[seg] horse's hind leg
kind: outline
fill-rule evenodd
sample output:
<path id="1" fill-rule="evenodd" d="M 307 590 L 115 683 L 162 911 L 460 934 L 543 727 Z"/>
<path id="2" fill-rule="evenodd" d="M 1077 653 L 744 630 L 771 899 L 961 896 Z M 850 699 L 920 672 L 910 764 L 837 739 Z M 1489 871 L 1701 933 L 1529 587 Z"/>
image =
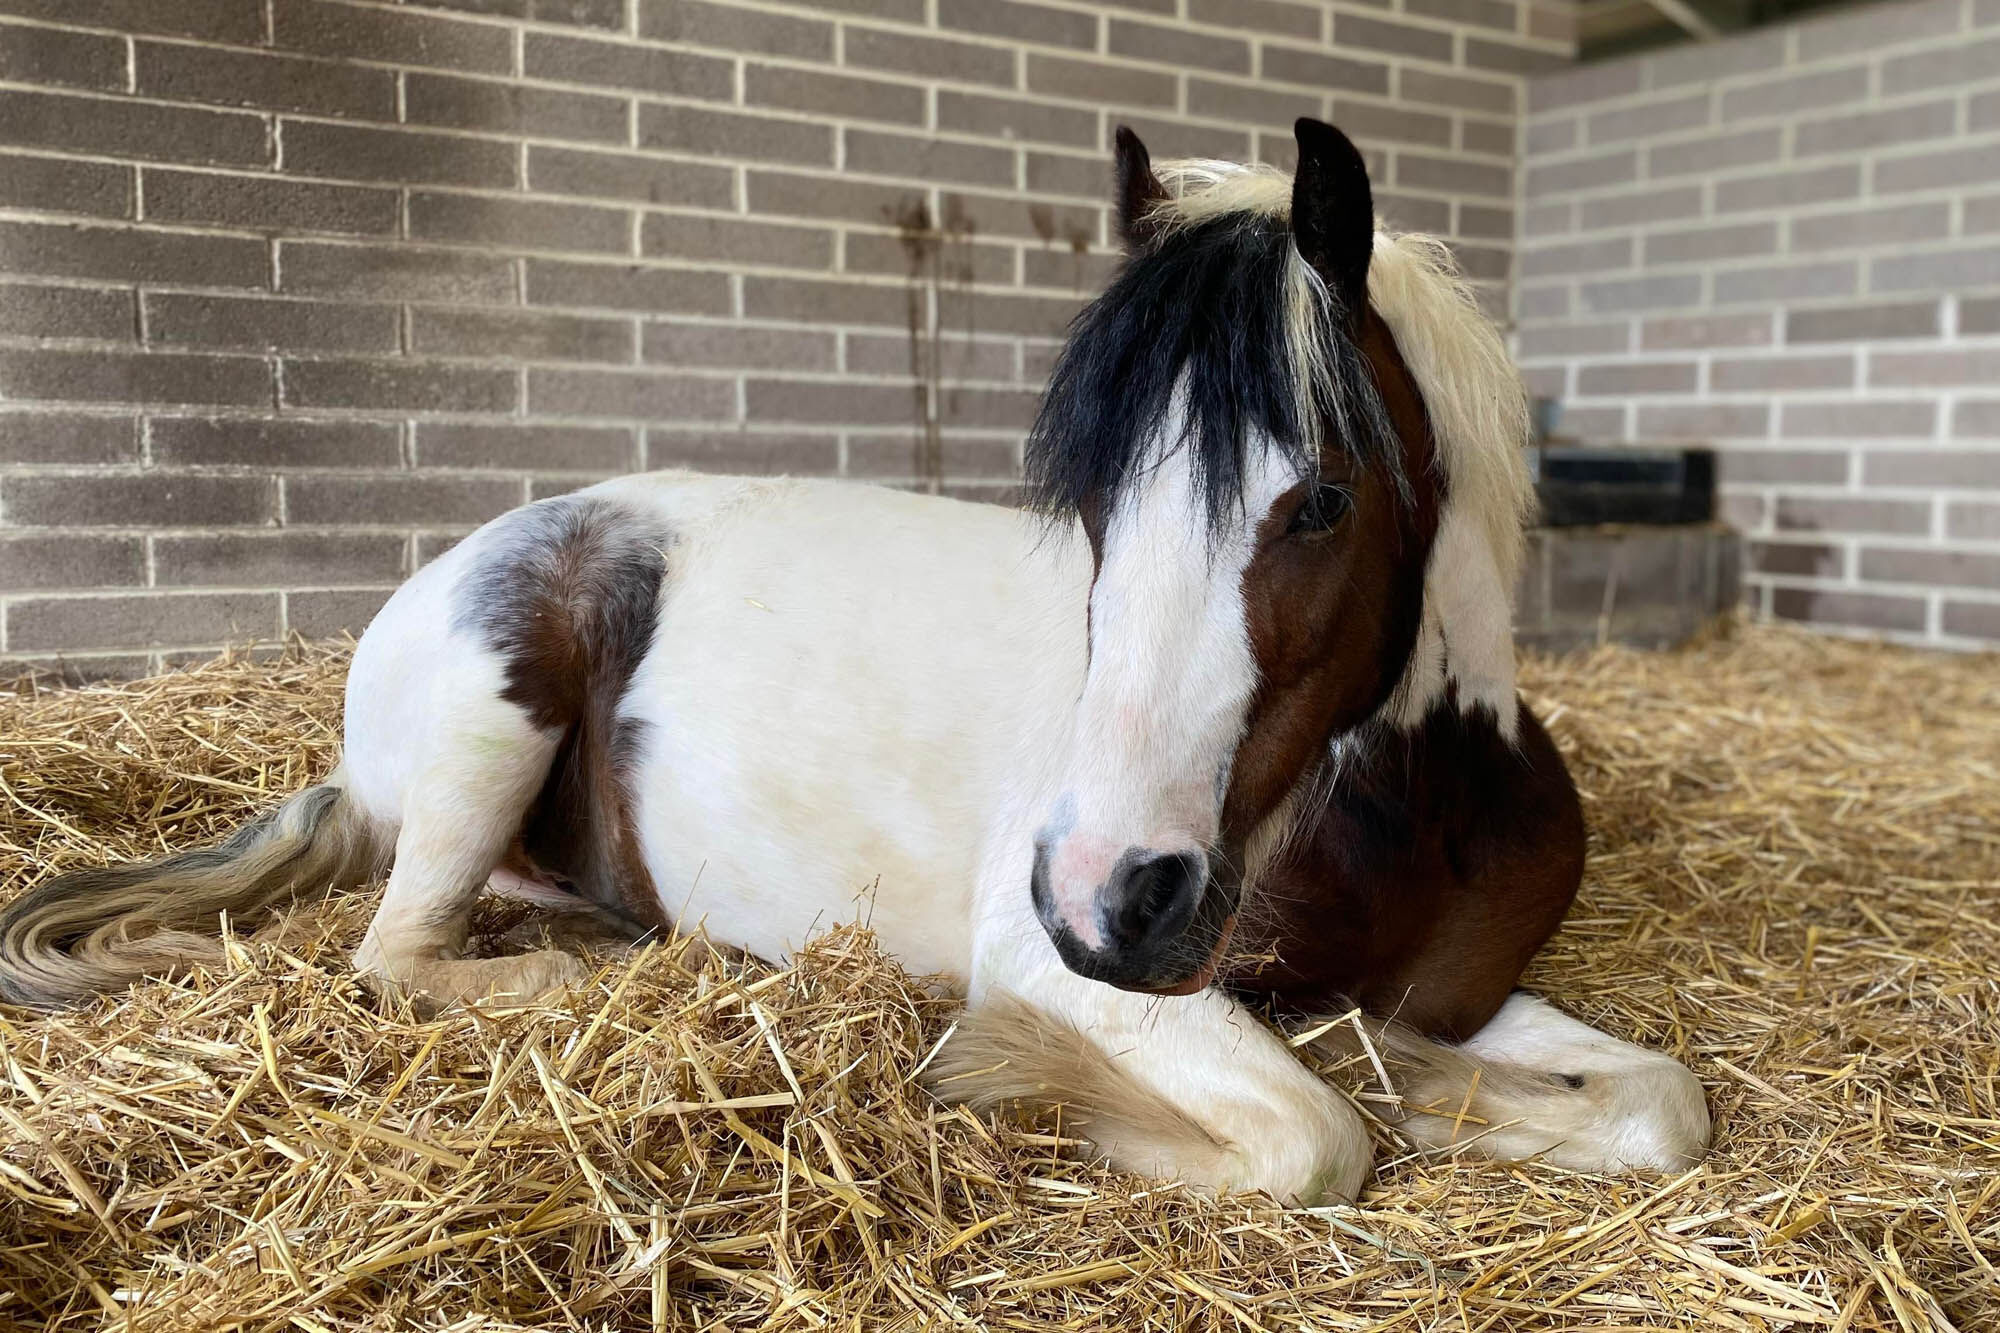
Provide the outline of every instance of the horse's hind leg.
<path id="1" fill-rule="evenodd" d="M 381 905 L 354 959 L 361 972 L 442 1003 L 483 998 L 525 1000 L 583 976 L 583 965 L 572 955 L 552 950 L 492 959 L 463 959 L 471 910 L 485 882 L 511 849 L 527 810 L 542 785 L 562 732 L 536 726 L 519 707 L 504 700 L 475 659 L 453 672 L 455 688 L 438 688 L 433 697 L 447 702 L 422 739 L 422 756 L 403 792 L 394 866 Z"/>

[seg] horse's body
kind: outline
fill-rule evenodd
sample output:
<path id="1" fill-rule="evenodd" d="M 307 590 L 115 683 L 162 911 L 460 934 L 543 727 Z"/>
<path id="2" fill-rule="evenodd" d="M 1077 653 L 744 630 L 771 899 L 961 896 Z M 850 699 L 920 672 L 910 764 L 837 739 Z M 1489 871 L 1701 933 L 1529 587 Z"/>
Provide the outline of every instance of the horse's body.
<path id="1" fill-rule="evenodd" d="M 1060 1096 L 1083 1131 L 1120 1165 L 1295 1198 L 1354 1195 L 1368 1163 L 1360 1116 L 1242 1004 L 1255 995 L 1305 1013 L 1362 1004 L 1399 1072 L 1407 1133 L 1433 1143 L 1482 1124 L 1473 1149 L 1597 1168 L 1680 1165 L 1707 1141 L 1700 1089 L 1674 1061 L 1592 1031 L 1511 987 L 1566 910 L 1581 873 L 1582 817 L 1559 755 L 1514 694 L 1508 619 L 1522 493 L 1519 391 L 1497 343 L 1423 243 L 1375 237 L 1359 155 L 1334 131 L 1302 121 L 1298 181 L 1195 163 L 1170 197 L 1134 139 L 1120 137 L 1120 192 L 1132 264 L 1081 324 L 1050 389 L 1029 466 L 1054 525 L 1008 511 L 839 483 L 656 475 L 618 480 L 500 517 L 426 568 L 394 596 L 356 650 L 341 770 L 219 850 L 44 883 L 0 919 L 0 996 L 47 1003 L 76 997 L 199 953 L 187 930 L 207 918 L 394 869 L 356 963 L 382 980 L 451 1000 L 537 993 L 582 974 L 569 954 L 462 958 L 471 903 L 489 881 L 560 899 L 559 879 L 588 901 L 648 926 L 699 926 L 718 942 L 778 957 L 834 922 L 865 919 L 904 964 L 961 986 L 969 1011 L 931 1071 L 949 1094 L 979 1103 Z"/>

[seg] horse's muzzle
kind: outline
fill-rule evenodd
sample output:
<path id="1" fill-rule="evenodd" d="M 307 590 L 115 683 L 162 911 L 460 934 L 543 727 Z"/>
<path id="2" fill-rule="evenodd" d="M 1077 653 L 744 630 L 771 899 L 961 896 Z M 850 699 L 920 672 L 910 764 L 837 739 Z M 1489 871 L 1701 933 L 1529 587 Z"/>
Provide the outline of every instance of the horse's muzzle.
<path id="1" fill-rule="evenodd" d="M 1131 991 L 1176 995 L 1195 993 L 1211 981 L 1234 922 L 1238 888 L 1213 876 L 1206 858 L 1192 853 L 1157 854 L 1134 848 L 1123 854 L 1095 895 L 1099 946 L 1086 945 L 1056 911 L 1049 885 L 1048 848 L 1038 842 L 1031 884 L 1037 914 L 1064 964 L 1079 975 Z"/>

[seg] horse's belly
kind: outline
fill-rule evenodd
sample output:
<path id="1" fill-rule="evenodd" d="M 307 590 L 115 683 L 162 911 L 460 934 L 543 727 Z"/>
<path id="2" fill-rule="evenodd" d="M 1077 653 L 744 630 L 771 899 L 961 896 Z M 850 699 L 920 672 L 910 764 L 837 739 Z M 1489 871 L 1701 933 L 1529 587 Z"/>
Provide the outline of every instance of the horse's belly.
<path id="1" fill-rule="evenodd" d="M 665 912 L 722 943 L 781 958 L 830 925 L 863 921 L 912 972 L 968 976 L 974 900 L 983 880 L 1018 872 L 1024 895 L 1032 831 L 1048 810 L 1083 666 L 1087 556 L 1041 544 L 1016 515 L 856 487 L 786 487 L 710 521 L 683 517 L 653 648 L 635 675 L 621 712 L 642 724 L 632 788 L 641 844 Z"/>

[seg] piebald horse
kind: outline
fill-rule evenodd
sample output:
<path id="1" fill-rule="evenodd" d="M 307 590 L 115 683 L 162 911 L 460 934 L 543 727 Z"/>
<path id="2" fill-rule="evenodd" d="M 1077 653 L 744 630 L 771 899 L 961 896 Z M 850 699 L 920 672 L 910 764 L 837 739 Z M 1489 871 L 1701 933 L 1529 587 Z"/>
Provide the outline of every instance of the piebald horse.
<path id="1" fill-rule="evenodd" d="M 1516 694 L 1509 620 L 1525 507 L 1525 406 L 1509 359 L 1433 240 L 1377 231 L 1363 159 L 1337 129 L 1300 120 L 1296 176 L 1211 162 L 1152 163 L 1136 136 L 1118 133 L 1115 204 L 1129 255 L 1116 281 L 1079 317 L 1046 392 L 1026 460 L 1040 515 L 835 482 L 644 474 L 529 505 L 490 522 L 417 574 L 387 602 L 353 655 L 340 768 L 215 849 L 45 881 L 0 914 L 0 997 L 58 1004 L 214 956 L 213 921 L 391 873 L 355 963 L 376 981 L 449 1001 L 534 996 L 584 976 L 568 952 L 466 958 L 469 913 L 485 885 L 586 901 L 647 928 L 696 923 L 721 944 L 780 958 L 821 925 L 863 916 L 898 960 L 962 986 L 968 1011 L 931 1071 L 945 1095 L 979 1104 L 1052 1099 L 1115 1166 L 1296 1201 L 1355 1197 L 1369 1166 L 1363 1119 L 1257 1013 L 1365 1010 L 1400 1066 L 1404 1130 L 1425 1144 L 1485 1125 L 1462 1150 L 1598 1169 L 1679 1168 L 1702 1153 L 1709 1125 L 1699 1085 L 1677 1062 L 1572 1021 L 1514 984 L 1568 908 L 1581 876 L 1584 823 L 1561 757 Z"/>

